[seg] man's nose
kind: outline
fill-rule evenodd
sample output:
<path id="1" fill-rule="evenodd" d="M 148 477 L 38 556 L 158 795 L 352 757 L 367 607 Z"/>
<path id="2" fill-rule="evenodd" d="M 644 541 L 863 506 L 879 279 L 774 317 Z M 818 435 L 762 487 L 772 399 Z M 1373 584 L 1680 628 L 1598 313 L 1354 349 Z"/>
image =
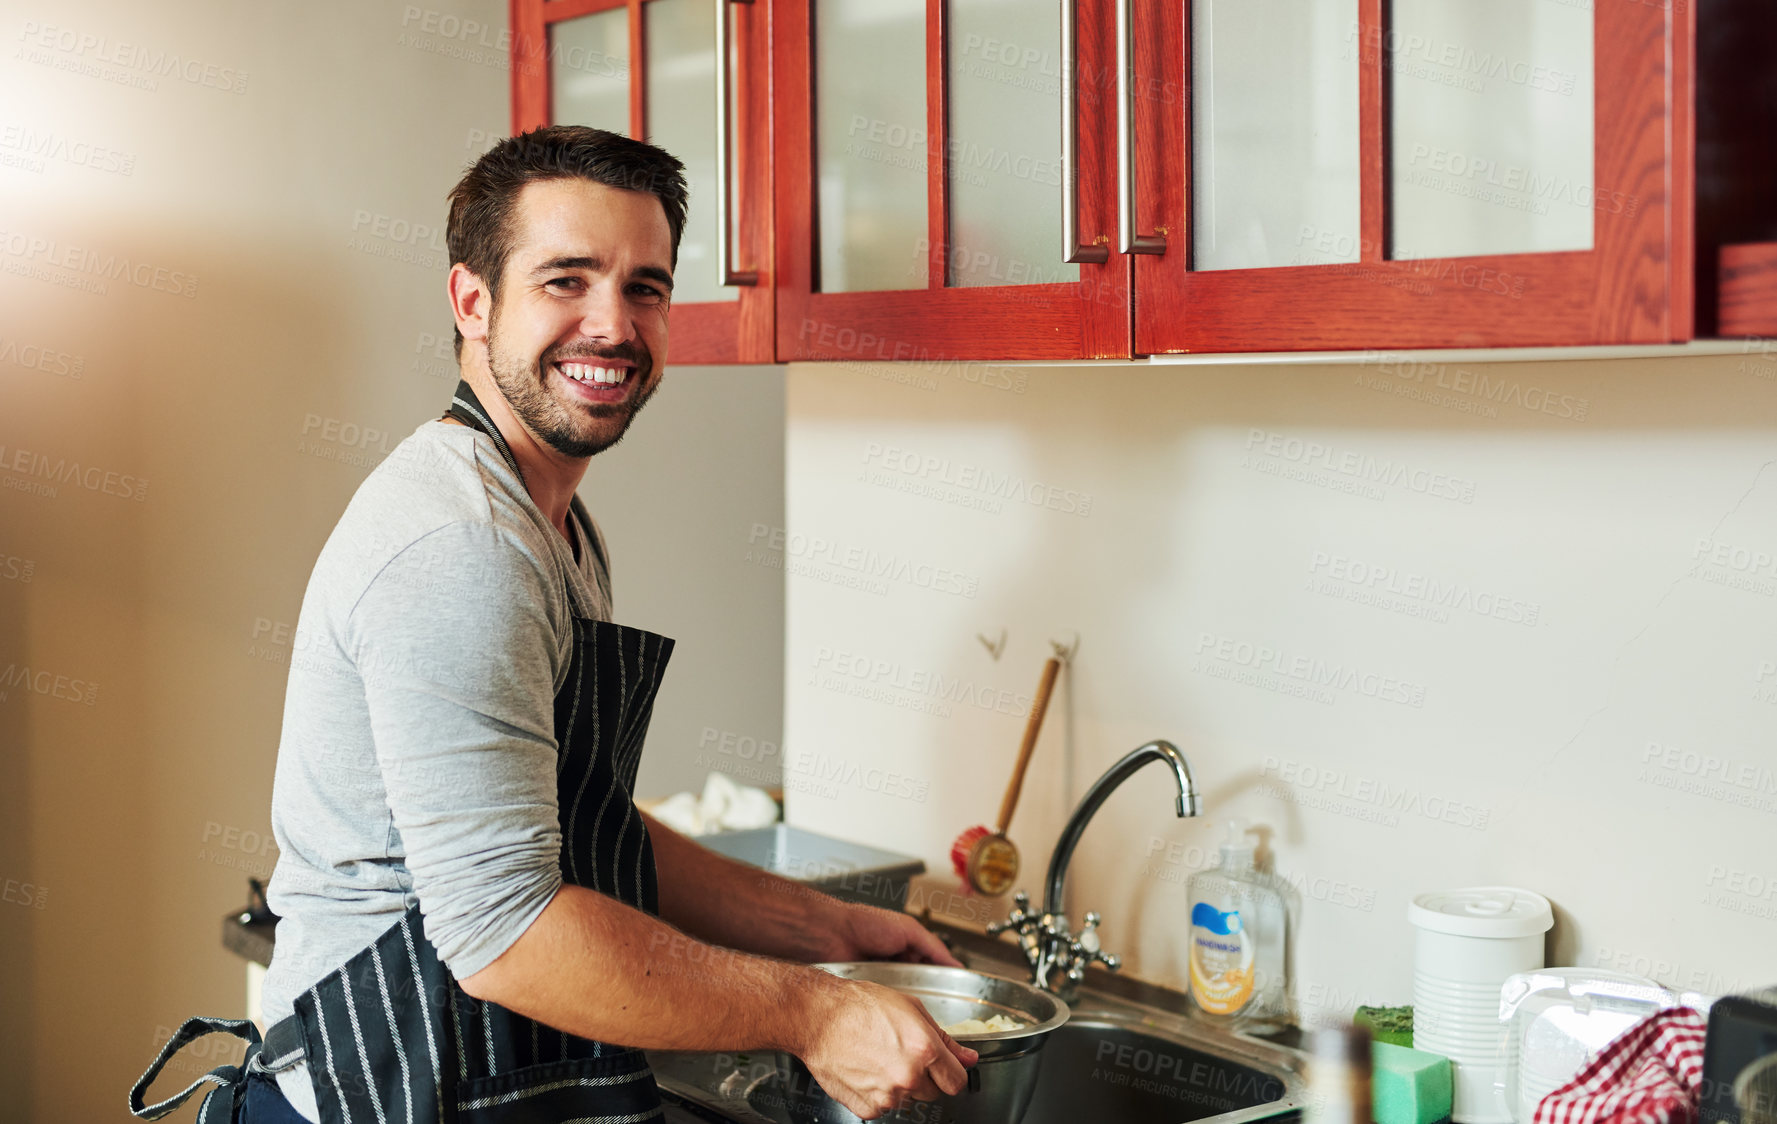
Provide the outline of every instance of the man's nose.
<path id="1" fill-rule="evenodd" d="M 588 337 L 603 339 L 611 343 L 627 342 L 633 336 L 633 325 L 618 284 L 597 285 L 589 292 L 583 306 L 580 327 L 581 334 Z"/>

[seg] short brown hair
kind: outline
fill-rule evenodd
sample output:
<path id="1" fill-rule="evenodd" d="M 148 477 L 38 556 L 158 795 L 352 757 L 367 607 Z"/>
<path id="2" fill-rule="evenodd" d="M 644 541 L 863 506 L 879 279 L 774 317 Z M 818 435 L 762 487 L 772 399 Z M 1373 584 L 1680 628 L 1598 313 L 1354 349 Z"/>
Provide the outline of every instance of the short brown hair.
<path id="1" fill-rule="evenodd" d="M 687 210 L 688 191 L 682 162 L 661 148 L 609 131 L 584 126 L 560 125 L 543 127 L 502 140 L 475 162 L 451 191 L 446 246 L 453 263 L 462 263 L 486 283 L 495 299 L 513 243 L 512 217 L 520 191 L 529 183 L 577 177 L 617 188 L 651 193 L 660 200 L 671 234 L 673 267 L 676 261 Z M 459 355 L 464 338 L 457 331 L 454 346 Z"/>

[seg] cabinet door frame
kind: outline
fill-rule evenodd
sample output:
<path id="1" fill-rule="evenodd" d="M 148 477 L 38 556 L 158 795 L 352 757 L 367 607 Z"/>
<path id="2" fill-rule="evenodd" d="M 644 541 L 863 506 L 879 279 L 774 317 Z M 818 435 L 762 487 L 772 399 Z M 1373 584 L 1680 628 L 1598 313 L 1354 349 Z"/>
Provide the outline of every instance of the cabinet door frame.
<path id="1" fill-rule="evenodd" d="M 926 104 L 929 276 L 926 289 L 824 293 L 817 290 L 818 234 L 815 144 L 814 0 L 778 0 L 773 21 L 773 59 L 776 72 L 773 111 L 776 210 L 777 360 L 902 361 L 965 360 L 1032 361 L 1130 357 L 1131 348 L 1130 262 L 1114 249 L 1114 104 L 1108 90 L 1091 76 L 1109 74 L 1111 4 L 1104 0 L 1077 0 L 1078 213 L 1081 240 L 1110 246 L 1106 263 L 1081 265 L 1079 282 L 973 287 L 946 286 L 950 242 L 948 186 L 948 40 L 944 0 L 926 0 Z M 1059 228 L 1053 236 L 1058 265 L 1063 255 Z"/>
<path id="2" fill-rule="evenodd" d="M 1185 0 L 1137 0 L 1136 67 L 1188 93 L 1182 108 L 1137 104 L 1137 139 L 1158 140 L 1158 154 L 1139 161 L 1138 229 L 1167 228 L 1171 240 L 1164 256 L 1143 255 L 1136 263 L 1136 354 L 1665 343 L 1690 339 L 1693 304 L 1691 213 L 1691 61 L 1695 12 L 1690 0 L 1594 0 L 1594 229 L 1592 250 L 1388 260 L 1388 86 L 1385 70 L 1387 0 L 1359 0 L 1360 259 L 1357 263 L 1198 272 L 1190 269 L 1191 42 Z"/>
<path id="3" fill-rule="evenodd" d="M 739 286 L 739 300 L 673 304 L 669 321 L 669 361 L 678 364 L 761 364 L 773 362 L 775 299 L 772 246 L 771 31 L 773 0 L 729 0 L 723 5 L 730 18 L 736 57 L 731 88 L 732 133 L 731 194 L 733 269 L 757 273 L 755 284 Z M 551 123 L 549 27 L 554 23 L 604 11 L 626 8 L 629 37 L 629 136 L 647 138 L 645 4 L 660 0 L 510 0 L 512 128 L 514 135 Z M 710 0 L 673 0 L 688 3 L 714 3 Z"/>

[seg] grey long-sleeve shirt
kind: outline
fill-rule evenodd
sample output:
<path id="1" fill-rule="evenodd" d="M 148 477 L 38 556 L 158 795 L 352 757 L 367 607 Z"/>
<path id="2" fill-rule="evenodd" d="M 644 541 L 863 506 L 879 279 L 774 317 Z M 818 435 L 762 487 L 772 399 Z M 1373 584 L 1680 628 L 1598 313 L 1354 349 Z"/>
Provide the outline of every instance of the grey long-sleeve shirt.
<path id="1" fill-rule="evenodd" d="M 272 828 L 280 850 L 267 901 L 281 919 L 262 997 L 267 1026 L 292 1013 L 295 996 L 367 946 L 417 901 L 440 957 L 459 979 L 495 961 L 532 923 L 561 885 L 552 698 L 569 671 L 574 614 L 608 621 L 611 601 L 603 547 L 575 551 L 539 510 L 489 437 L 469 428 L 432 420 L 404 440 L 364 481 L 323 548 L 310 577 L 295 635 L 272 798 Z M 311 1121 L 318 1116 L 306 1064 L 278 1076 L 285 1095 Z"/>

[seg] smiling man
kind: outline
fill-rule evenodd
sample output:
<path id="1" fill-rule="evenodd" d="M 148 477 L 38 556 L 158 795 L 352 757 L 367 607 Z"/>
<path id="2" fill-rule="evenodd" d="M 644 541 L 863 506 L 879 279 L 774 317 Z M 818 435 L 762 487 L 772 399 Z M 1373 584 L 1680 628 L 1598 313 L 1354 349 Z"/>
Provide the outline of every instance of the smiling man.
<path id="1" fill-rule="evenodd" d="M 317 559 L 298 620 L 271 811 L 280 853 L 268 900 L 281 919 L 262 999 L 270 1031 L 246 1067 L 213 1080 L 249 1122 L 654 1120 L 663 1110 L 643 1051 L 783 1049 L 801 1056 L 827 1092 L 867 1118 L 903 1101 L 959 1092 L 976 1054 L 945 1036 L 916 1001 L 806 966 L 813 960 L 893 959 L 954 964 L 942 944 L 907 915 L 843 903 L 715 855 L 639 812 L 631 794 L 650 712 L 673 641 L 613 622 L 604 542 L 576 493 L 590 457 L 616 443 L 661 382 L 686 189 L 678 160 L 649 145 L 586 127 L 552 127 L 505 140 L 480 159 L 451 193 L 449 295 L 462 378 L 446 417 L 422 424 L 364 481 Z M 172 1045 L 214 1029 L 257 1040 L 246 1024 L 193 1020 Z M 139 1116 L 167 1111 L 140 1103 L 157 1065 L 131 1095 Z"/>

